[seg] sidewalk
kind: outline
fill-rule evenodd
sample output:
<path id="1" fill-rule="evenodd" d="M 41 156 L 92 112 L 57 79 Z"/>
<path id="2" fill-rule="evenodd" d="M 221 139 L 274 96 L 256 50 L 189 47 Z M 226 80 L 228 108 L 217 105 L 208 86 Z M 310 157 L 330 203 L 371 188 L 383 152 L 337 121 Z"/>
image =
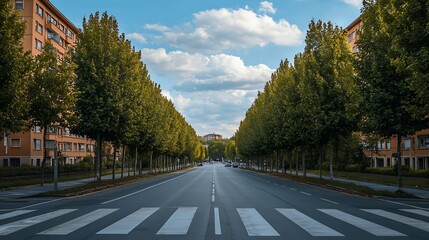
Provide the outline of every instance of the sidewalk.
<path id="1" fill-rule="evenodd" d="M 344 178 L 338 178 L 334 177 L 334 180 L 343 182 L 352 183 L 356 185 L 368 187 L 373 189 L 377 191 L 383 191 L 394 192 L 398 190 L 397 186 L 381 184 L 368 182 L 359 181 L 346 179 Z M 419 198 L 424 199 L 429 199 L 429 190 L 420 189 L 405 187 L 403 187 L 402 190 L 407 193 L 411 194 Z M 318 178 L 319 178 L 319 175 L 308 173 L 307 172 L 307 177 Z M 323 176 L 321 177 L 325 180 L 330 180 L 329 176 Z M 304 174 L 301 172 L 298 173 L 301 177 Z M 296 174 L 293 170 L 292 175 Z M 290 174 L 288 170 L 286 174 Z"/>
<path id="2" fill-rule="evenodd" d="M 15 199 L 25 197 L 27 197 L 45 192 L 54 191 L 54 183 L 46 183 L 42 186 L 38 185 L 33 185 L 18 187 L 11 188 L 6 190 L 0 191 L 0 201 L 7 199 Z M 77 186 L 83 185 L 87 183 L 96 181 L 96 177 L 88 178 L 70 181 L 58 182 L 58 188 L 59 190 L 71 188 Z M 102 180 L 107 180 L 112 179 L 112 174 L 102 176 Z M 115 179 L 119 179 L 121 176 L 120 172 L 115 174 Z M 124 177 L 128 177 L 128 172 L 124 172 Z M 147 174 L 149 171 L 143 171 L 142 174 Z M 132 172 L 130 172 L 130 176 L 133 176 L 135 174 Z"/>

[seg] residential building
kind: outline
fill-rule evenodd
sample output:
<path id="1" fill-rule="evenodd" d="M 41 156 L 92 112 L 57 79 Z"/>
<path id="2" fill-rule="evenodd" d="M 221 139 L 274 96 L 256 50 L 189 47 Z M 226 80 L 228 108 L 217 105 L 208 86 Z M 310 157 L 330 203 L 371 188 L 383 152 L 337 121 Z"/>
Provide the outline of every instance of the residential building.
<path id="1" fill-rule="evenodd" d="M 402 137 L 401 146 L 401 164 L 413 169 L 429 169 L 429 129 L 425 129 L 417 132 L 415 135 Z M 396 134 L 387 139 L 379 140 L 375 145 L 370 147 L 366 144 L 365 154 L 370 160 L 371 167 L 379 168 L 380 167 L 392 167 L 395 163 L 395 159 L 394 157 L 398 151 L 397 144 L 398 142 Z M 348 32 L 348 42 L 353 53 L 359 52 L 359 50 L 356 44 L 359 32 L 361 30 L 362 24 L 361 18 L 360 16 L 355 20 L 346 28 Z"/>
<path id="2" fill-rule="evenodd" d="M 34 55 L 40 54 L 45 43 L 50 42 L 57 50 L 59 60 L 74 47 L 76 42 L 76 35 L 80 30 L 72 23 L 48 0 L 15 0 L 15 9 L 19 10 L 20 14 L 25 21 L 27 25 L 24 37 L 22 42 L 25 51 L 29 51 Z M 0 166 L 20 166 L 25 165 L 40 166 L 43 158 L 43 131 L 40 127 L 36 126 L 29 131 L 18 133 L 9 134 L 4 137 L 4 147 L 0 147 Z M 52 149 L 56 144 L 61 155 L 65 159 L 66 163 L 73 164 L 81 160 L 94 152 L 94 142 L 83 137 L 74 135 L 70 133 L 70 129 L 57 126 L 53 126 L 48 129 L 46 143 Z M 48 150 L 47 165 L 52 165 L 53 150 Z"/>
<path id="3" fill-rule="evenodd" d="M 210 134 L 208 134 L 204 136 L 203 137 L 205 141 L 217 140 L 221 140 L 222 139 L 222 135 L 214 133 Z"/>

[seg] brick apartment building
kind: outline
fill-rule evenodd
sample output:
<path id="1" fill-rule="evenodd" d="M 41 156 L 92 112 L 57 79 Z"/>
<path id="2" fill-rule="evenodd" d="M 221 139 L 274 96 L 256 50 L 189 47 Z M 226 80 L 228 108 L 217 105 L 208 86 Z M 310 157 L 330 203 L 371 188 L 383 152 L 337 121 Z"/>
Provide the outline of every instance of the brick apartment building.
<path id="1" fill-rule="evenodd" d="M 15 0 L 15 7 L 26 22 L 27 26 L 22 43 L 25 51 L 29 51 L 34 55 L 40 54 L 44 44 L 48 42 L 52 44 L 58 51 L 58 58 L 62 58 L 69 50 L 75 46 L 76 40 L 76 35 L 80 30 L 72 23 L 48 0 Z M 40 166 L 43 158 L 43 129 L 37 126 L 26 132 L 9 134 L 4 137 L 4 142 L 3 147 L 0 147 L 0 166 L 20 166 L 25 165 Z M 93 154 L 94 148 L 94 141 L 74 135 L 70 133 L 70 129 L 56 126 L 53 126 L 48 129 L 47 139 L 47 145 L 57 144 L 58 150 L 65 159 L 66 163 L 73 164 L 81 160 L 86 156 Z M 53 154 L 53 150 L 48 151 L 47 165 L 52 165 Z"/>
<path id="2" fill-rule="evenodd" d="M 429 129 L 416 132 L 416 135 L 402 137 L 401 154 L 402 158 L 400 163 L 412 169 L 429 169 Z M 397 152 L 397 136 L 393 135 L 388 139 L 384 139 L 377 142 L 377 145 L 373 151 L 367 150 L 364 151 L 366 156 L 371 159 L 371 167 L 379 168 L 384 167 L 391 167 L 396 162 L 392 155 Z M 348 32 L 348 42 L 350 45 L 353 53 L 359 52 L 356 42 L 358 38 L 358 33 L 362 26 L 361 18 L 360 16 L 355 20 L 346 28 Z"/>

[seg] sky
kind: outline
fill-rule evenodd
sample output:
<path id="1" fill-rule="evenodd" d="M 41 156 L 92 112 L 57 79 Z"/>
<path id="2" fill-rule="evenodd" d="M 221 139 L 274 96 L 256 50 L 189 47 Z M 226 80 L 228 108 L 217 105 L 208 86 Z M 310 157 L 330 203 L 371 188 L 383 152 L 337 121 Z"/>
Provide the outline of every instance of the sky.
<path id="1" fill-rule="evenodd" d="M 84 17 L 96 12 L 106 12 L 117 19 L 120 32 L 125 34 L 137 50 L 142 50 L 142 60 L 147 66 L 152 80 L 161 85 L 163 95 L 172 100 L 176 108 L 192 126 L 200 137 L 210 133 L 217 133 L 226 138 L 232 137 L 245 117 L 245 113 L 254 101 L 258 91 L 262 91 L 265 85 L 270 79 L 272 72 L 278 67 L 281 60 L 287 59 L 292 62 L 295 55 L 303 51 L 305 44 L 305 36 L 310 20 L 330 21 L 335 25 L 345 28 L 360 15 L 361 0 L 186 0 L 50 0 L 73 24 L 80 28 Z"/>

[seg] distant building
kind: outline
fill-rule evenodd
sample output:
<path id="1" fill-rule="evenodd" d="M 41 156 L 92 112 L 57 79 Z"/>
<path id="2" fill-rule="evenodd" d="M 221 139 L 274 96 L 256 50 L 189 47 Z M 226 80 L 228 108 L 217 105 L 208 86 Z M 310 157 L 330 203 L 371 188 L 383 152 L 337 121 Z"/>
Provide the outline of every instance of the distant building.
<path id="1" fill-rule="evenodd" d="M 210 134 L 208 134 L 204 136 L 203 137 L 205 141 L 218 140 L 222 140 L 222 135 L 214 133 Z"/>
<path id="2" fill-rule="evenodd" d="M 415 135 L 407 136 L 403 136 L 401 139 L 401 164 L 413 169 L 429 169 L 429 129 L 425 129 L 417 132 Z M 365 140 L 363 140 L 363 144 L 366 148 L 364 151 L 366 157 L 370 158 L 370 163 L 371 167 L 379 168 L 386 167 L 391 167 L 395 164 L 395 160 L 393 156 L 398 152 L 397 145 L 398 140 L 396 134 L 387 139 L 379 140 L 375 145 L 370 147 Z M 359 50 L 356 44 L 359 37 L 358 34 L 362 27 L 361 17 L 360 16 L 352 22 L 346 29 L 348 32 L 348 42 L 353 53 L 357 53 Z M 364 135 L 363 139 L 365 139 Z"/>
<path id="3" fill-rule="evenodd" d="M 21 16 L 26 22 L 26 30 L 22 42 L 25 51 L 30 51 L 33 56 L 42 53 L 42 48 L 45 43 L 49 42 L 56 48 L 59 60 L 73 48 L 76 42 L 76 35 L 80 30 L 72 23 L 48 0 L 15 0 L 15 9 L 19 10 Z M 1 144 L 0 151 L 0 167 L 29 165 L 34 166 L 40 166 L 43 158 L 43 129 L 37 126 L 28 131 L 7 135 L 4 139 L 4 144 Z M 74 164 L 90 154 L 94 154 L 94 141 L 83 137 L 74 135 L 70 133 L 70 129 L 57 126 L 51 126 L 47 131 L 47 137 L 46 142 L 51 148 L 56 144 L 61 155 L 68 164 Z M 48 150 L 46 166 L 52 165 L 53 154 L 53 150 Z"/>

